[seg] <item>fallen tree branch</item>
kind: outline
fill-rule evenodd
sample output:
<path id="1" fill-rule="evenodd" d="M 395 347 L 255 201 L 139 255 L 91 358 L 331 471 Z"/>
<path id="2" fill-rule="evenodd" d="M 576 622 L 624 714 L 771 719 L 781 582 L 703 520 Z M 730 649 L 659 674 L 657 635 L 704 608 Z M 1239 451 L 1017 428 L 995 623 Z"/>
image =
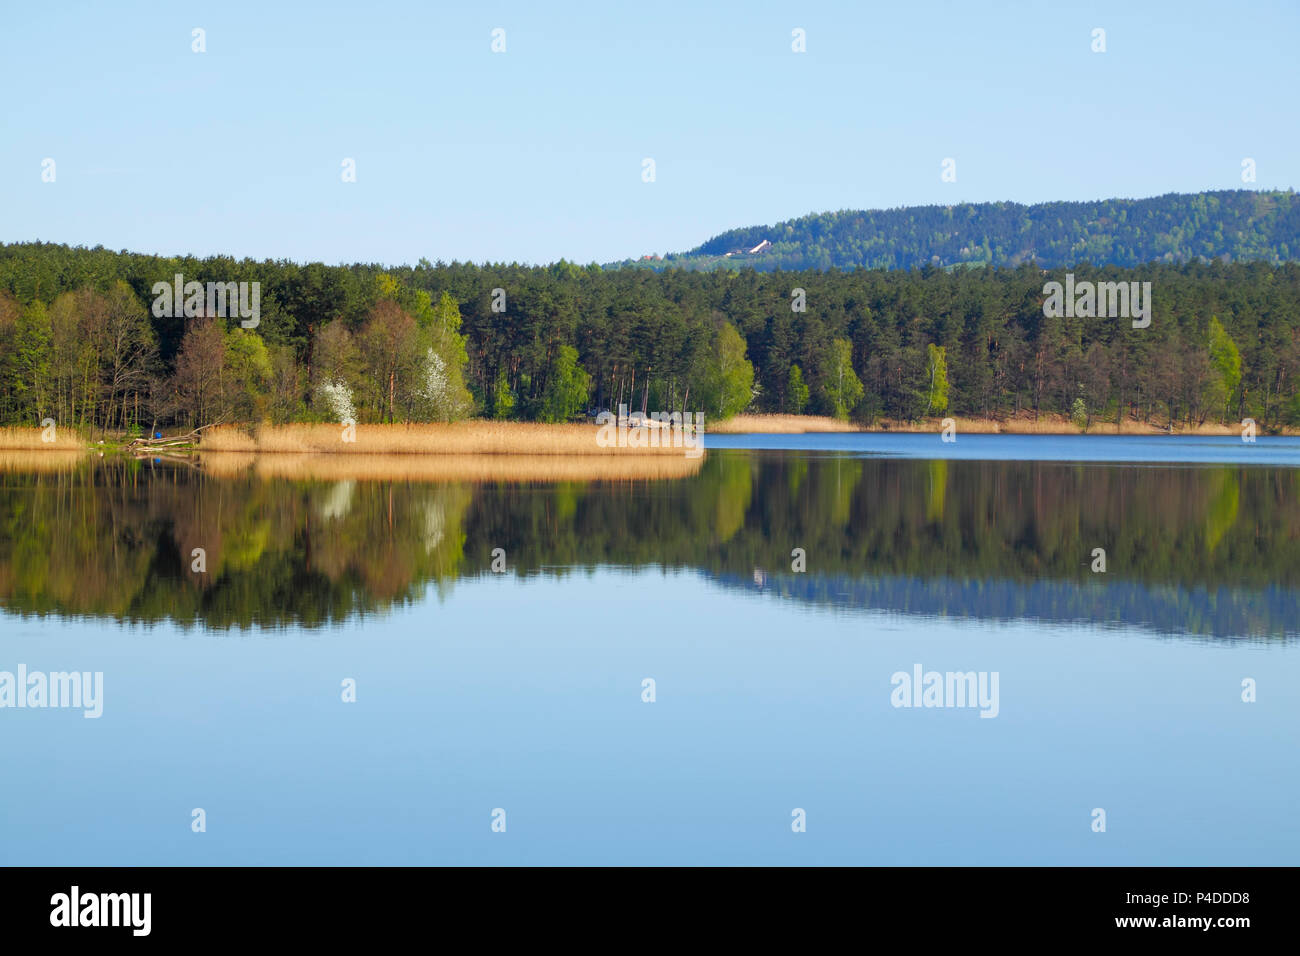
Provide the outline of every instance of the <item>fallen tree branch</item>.
<path id="1" fill-rule="evenodd" d="M 130 441 L 126 447 L 132 449 L 158 449 L 191 445 L 195 444 L 201 436 L 202 431 L 216 426 L 219 422 L 197 427 L 183 435 L 154 438 L 138 437 Z"/>

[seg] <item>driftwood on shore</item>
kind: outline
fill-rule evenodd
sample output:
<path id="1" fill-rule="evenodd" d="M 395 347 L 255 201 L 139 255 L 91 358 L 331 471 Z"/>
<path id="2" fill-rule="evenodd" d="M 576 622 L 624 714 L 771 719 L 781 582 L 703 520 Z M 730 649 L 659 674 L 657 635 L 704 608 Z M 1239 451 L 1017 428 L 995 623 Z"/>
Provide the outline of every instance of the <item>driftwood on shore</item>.
<path id="1" fill-rule="evenodd" d="M 214 426 L 210 424 L 198 427 L 183 435 L 167 436 L 156 438 L 138 437 L 132 440 L 126 445 L 127 449 L 137 451 L 148 451 L 195 446 L 198 441 L 203 430 Z"/>

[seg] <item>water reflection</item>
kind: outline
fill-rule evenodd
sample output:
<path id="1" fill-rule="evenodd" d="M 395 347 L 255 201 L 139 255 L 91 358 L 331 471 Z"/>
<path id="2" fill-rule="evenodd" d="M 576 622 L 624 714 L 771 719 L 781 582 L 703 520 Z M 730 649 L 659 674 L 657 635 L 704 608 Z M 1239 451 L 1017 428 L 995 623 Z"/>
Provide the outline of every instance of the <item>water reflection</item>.
<path id="1" fill-rule="evenodd" d="M 508 576 L 563 575 L 577 568 L 654 566 L 695 569 L 723 587 L 764 591 L 796 605 L 996 620 L 1032 620 L 1137 626 L 1172 634 L 1214 637 L 1292 638 L 1300 616 L 1300 469 L 1277 467 L 884 459 L 809 453 L 716 450 L 680 474 L 582 476 L 579 470 L 554 481 L 526 470 L 500 481 L 438 480 L 372 466 L 335 481 L 231 459 L 219 466 L 81 458 L 38 471 L 9 462 L 0 477 L 0 604 L 12 612 L 205 626 L 323 624 L 425 600 L 431 587 L 443 598 L 462 577 L 490 573 L 493 549 L 504 548 Z M 806 552 L 806 574 L 790 571 L 795 548 Z M 1106 550 L 1106 573 L 1090 571 L 1097 547 Z"/>

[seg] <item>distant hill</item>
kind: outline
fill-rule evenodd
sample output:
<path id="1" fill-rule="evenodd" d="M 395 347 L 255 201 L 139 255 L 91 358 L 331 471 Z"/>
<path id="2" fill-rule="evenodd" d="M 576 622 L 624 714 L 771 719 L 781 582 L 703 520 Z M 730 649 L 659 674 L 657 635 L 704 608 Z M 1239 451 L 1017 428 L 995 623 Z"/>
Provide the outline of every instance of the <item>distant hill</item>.
<path id="1" fill-rule="evenodd" d="M 1293 190 L 1271 192 L 1239 190 L 1085 202 L 1056 202 L 1030 205 L 1002 202 L 814 214 L 769 226 L 754 226 L 726 231 L 688 252 L 611 264 L 661 269 L 753 268 L 760 271 L 841 268 L 908 269 L 927 265 L 954 268 L 985 265 L 1014 266 L 1031 259 L 1046 269 L 1085 263 L 1131 267 L 1150 262 L 1180 263 L 1195 259 L 1256 260 L 1279 263 L 1300 258 L 1300 198 Z"/>

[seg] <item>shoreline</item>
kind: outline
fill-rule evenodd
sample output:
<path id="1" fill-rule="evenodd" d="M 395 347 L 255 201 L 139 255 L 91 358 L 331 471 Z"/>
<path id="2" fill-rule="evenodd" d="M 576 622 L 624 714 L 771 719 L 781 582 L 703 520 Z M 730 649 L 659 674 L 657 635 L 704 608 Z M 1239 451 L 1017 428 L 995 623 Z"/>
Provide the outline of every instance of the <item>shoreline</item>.
<path id="1" fill-rule="evenodd" d="M 481 456 L 622 458 L 676 456 L 699 451 L 664 437 L 664 444 L 641 447 L 603 447 L 596 441 L 600 425 L 504 422 L 477 419 L 454 423 L 357 425 L 349 441 L 343 440 L 344 427 L 334 424 L 265 425 L 253 427 L 230 425 L 213 428 L 194 444 L 166 449 L 172 453 L 190 454 L 289 455 Z M 1019 435 L 1024 436 L 1240 437 L 1242 426 L 1213 423 L 1172 429 L 1141 422 L 1096 423 L 1084 433 L 1062 416 L 1019 417 L 1002 420 L 953 417 L 957 434 Z M 822 416 L 742 414 L 714 425 L 705 424 L 703 435 L 787 434 L 935 434 L 942 431 L 942 419 L 913 422 L 881 420 L 869 426 Z M 0 450 L 7 453 L 52 452 L 63 454 L 92 451 L 153 457 L 157 450 L 148 446 L 129 447 L 126 435 L 91 440 L 68 428 L 60 431 L 55 441 L 43 441 L 44 430 L 38 427 L 0 426 Z M 1258 431 L 1260 437 L 1292 437 L 1300 435 L 1300 428 L 1285 426 L 1272 432 Z"/>
<path id="2" fill-rule="evenodd" d="M 1093 423 L 1084 433 L 1065 416 L 1041 415 L 1036 421 L 1031 414 L 1003 419 L 953 417 L 958 434 L 990 434 L 1036 436 L 1139 436 L 1240 437 L 1242 430 L 1239 424 L 1208 423 L 1198 426 L 1176 427 L 1171 431 L 1165 427 L 1139 421 L 1127 421 L 1118 427 L 1113 421 Z M 809 434 L 832 433 L 881 434 L 934 434 L 941 432 L 943 419 L 937 418 L 913 422 L 885 419 L 868 426 L 822 416 L 788 415 L 741 415 L 705 428 L 705 434 Z M 1300 428 L 1285 426 L 1273 432 L 1257 431 L 1259 436 L 1290 437 L 1300 435 Z"/>

